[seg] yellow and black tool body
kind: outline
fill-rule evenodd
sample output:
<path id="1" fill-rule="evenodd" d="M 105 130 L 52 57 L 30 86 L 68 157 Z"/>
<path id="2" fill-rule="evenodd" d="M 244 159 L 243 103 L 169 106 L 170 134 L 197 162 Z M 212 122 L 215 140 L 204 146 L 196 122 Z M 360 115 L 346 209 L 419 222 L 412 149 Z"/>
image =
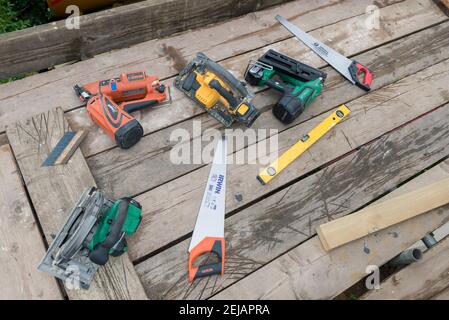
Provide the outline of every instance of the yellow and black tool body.
<path id="1" fill-rule="evenodd" d="M 179 89 L 185 93 L 202 108 L 219 121 L 226 127 L 230 127 L 234 121 L 242 123 L 249 127 L 251 126 L 260 114 L 259 112 L 251 102 L 253 96 L 248 90 L 245 82 L 239 81 L 228 71 L 202 53 L 198 53 L 195 59 L 184 68 L 174 82 L 175 87 Z"/>
<path id="2" fill-rule="evenodd" d="M 341 105 L 338 109 L 322 121 L 319 125 L 312 129 L 309 133 L 305 135 L 296 143 L 265 169 L 260 172 L 257 178 L 264 186 L 279 174 L 323 136 L 344 118 L 350 114 L 350 110 L 345 105 Z"/>

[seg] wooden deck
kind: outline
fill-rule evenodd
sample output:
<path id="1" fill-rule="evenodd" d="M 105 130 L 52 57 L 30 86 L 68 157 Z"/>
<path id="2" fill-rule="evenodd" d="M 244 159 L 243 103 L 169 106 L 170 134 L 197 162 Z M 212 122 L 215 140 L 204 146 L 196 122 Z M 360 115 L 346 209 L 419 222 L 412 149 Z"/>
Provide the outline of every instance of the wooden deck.
<path id="1" fill-rule="evenodd" d="M 212 26 L 142 43 L 131 47 L 102 54 L 80 62 L 58 66 L 53 70 L 0 86 L 0 141 L 11 146 L 0 147 L 1 170 L 0 264 L 8 266 L 0 276 L 2 286 L 15 286 L 23 290 L 0 292 L 0 298 L 63 298 L 66 294 L 71 299 L 203 299 L 214 298 L 326 299 L 335 297 L 366 276 L 366 265 L 382 265 L 430 232 L 449 221 L 449 206 L 440 208 L 327 253 L 322 248 L 314 230 L 319 224 L 351 213 L 364 206 L 417 188 L 449 176 L 449 18 L 432 0 L 375 0 L 380 12 L 380 28 L 368 30 L 366 8 L 373 0 L 297 0 L 246 15 Z M 121 150 L 93 124 L 73 92 L 72 85 L 116 76 L 121 72 L 143 69 L 171 85 L 177 72 L 200 50 L 242 78 L 249 59 L 256 59 L 270 48 L 322 69 L 328 74 L 323 92 L 293 124 L 285 126 L 272 116 L 271 107 L 280 96 L 271 90 L 256 89 L 255 105 L 263 112 L 252 128 L 278 130 L 279 151 L 285 150 L 328 115 L 329 111 L 346 102 L 352 114 L 268 185 L 262 186 L 255 178 L 261 167 L 250 164 L 229 164 L 225 228 L 227 249 L 225 275 L 202 279 L 190 284 L 187 277 L 187 250 L 210 164 L 175 165 L 169 159 L 174 144 L 169 137 L 175 129 L 186 129 L 195 140 L 201 138 L 191 124 L 200 120 L 203 132 L 210 128 L 224 129 L 176 89 L 172 89 L 173 103 L 169 107 L 145 111 L 135 114 L 145 130 L 145 137 L 131 150 Z M 112 197 L 133 196 L 143 205 L 143 219 L 138 233 L 130 241 L 130 254 L 114 260 L 98 274 L 90 291 L 63 290 L 52 277 L 40 274 L 34 267 L 68 211 L 86 186 L 95 185 Z M 275 14 L 282 15 L 342 53 L 367 65 L 374 73 L 373 89 L 368 94 L 352 85 L 275 22 Z M 420 272 L 436 285 L 428 288 L 417 285 L 418 295 L 403 287 L 400 295 L 384 295 L 393 298 L 429 297 L 448 297 L 447 260 L 435 256 L 448 248 L 447 240 L 427 253 L 427 267 L 437 260 L 440 273 L 434 275 L 423 267 Z M 68 128 L 90 131 L 80 148 L 66 166 L 41 168 L 42 161 Z M 14 221 L 23 221 L 23 228 L 30 226 L 30 232 L 23 231 Z M 387 278 L 385 292 L 394 284 Z M 267 137 L 259 136 L 256 144 L 262 144 Z M 446 279 L 430 279 L 441 276 L 445 269 Z"/>

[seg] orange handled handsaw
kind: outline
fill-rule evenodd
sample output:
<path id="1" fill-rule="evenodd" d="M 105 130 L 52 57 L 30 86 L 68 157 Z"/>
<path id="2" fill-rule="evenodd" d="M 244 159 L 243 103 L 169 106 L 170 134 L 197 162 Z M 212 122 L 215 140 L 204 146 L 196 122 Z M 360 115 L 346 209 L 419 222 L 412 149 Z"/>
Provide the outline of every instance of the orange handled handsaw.
<path id="1" fill-rule="evenodd" d="M 213 161 L 197 218 L 189 248 L 189 281 L 191 282 L 197 278 L 204 277 L 216 274 L 224 274 L 225 245 L 224 234 L 225 204 L 226 180 L 226 169 L 227 147 L 226 138 L 221 138 L 216 147 Z M 194 260 L 202 255 L 208 253 L 214 253 L 218 258 L 219 262 L 201 264 L 194 267 Z"/>

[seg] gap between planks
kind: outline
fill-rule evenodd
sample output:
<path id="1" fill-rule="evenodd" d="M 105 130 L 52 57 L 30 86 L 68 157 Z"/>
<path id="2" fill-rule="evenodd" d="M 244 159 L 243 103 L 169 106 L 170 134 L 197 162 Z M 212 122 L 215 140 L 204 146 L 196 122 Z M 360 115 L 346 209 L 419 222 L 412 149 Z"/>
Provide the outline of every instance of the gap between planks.
<path id="1" fill-rule="evenodd" d="M 46 252 L 46 248 L 33 213 L 20 177 L 20 173 L 9 145 L 2 145 L 0 149 L 0 161 L 2 165 L 0 169 L 0 262 L 2 269 L 0 276 L 0 300 L 7 299 L 19 300 L 40 299 L 59 300 L 63 298 L 57 282 L 54 278 L 37 270 L 37 266 Z"/>

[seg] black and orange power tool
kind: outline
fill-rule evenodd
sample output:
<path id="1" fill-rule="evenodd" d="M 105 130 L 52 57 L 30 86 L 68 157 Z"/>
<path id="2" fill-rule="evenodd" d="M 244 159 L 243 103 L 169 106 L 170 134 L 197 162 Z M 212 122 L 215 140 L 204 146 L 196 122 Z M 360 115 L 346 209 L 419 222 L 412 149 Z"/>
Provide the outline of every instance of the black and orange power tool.
<path id="1" fill-rule="evenodd" d="M 128 149 L 137 143 L 143 135 L 143 129 L 139 122 L 131 115 L 132 112 L 141 110 L 158 105 L 167 101 L 168 95 L 166 86 L 160 83 L 159 79 L 154 76 L 149 76 L 143 71 L 127 73 L 120 74 L 120 77 L 101 81 L 93 82 L 83 86 L 75 85 L 74 90 L 82 102 L 86 104 L 87 111 L 94 123 L 101 127 L 117 144 L 120 148 Z"/>

